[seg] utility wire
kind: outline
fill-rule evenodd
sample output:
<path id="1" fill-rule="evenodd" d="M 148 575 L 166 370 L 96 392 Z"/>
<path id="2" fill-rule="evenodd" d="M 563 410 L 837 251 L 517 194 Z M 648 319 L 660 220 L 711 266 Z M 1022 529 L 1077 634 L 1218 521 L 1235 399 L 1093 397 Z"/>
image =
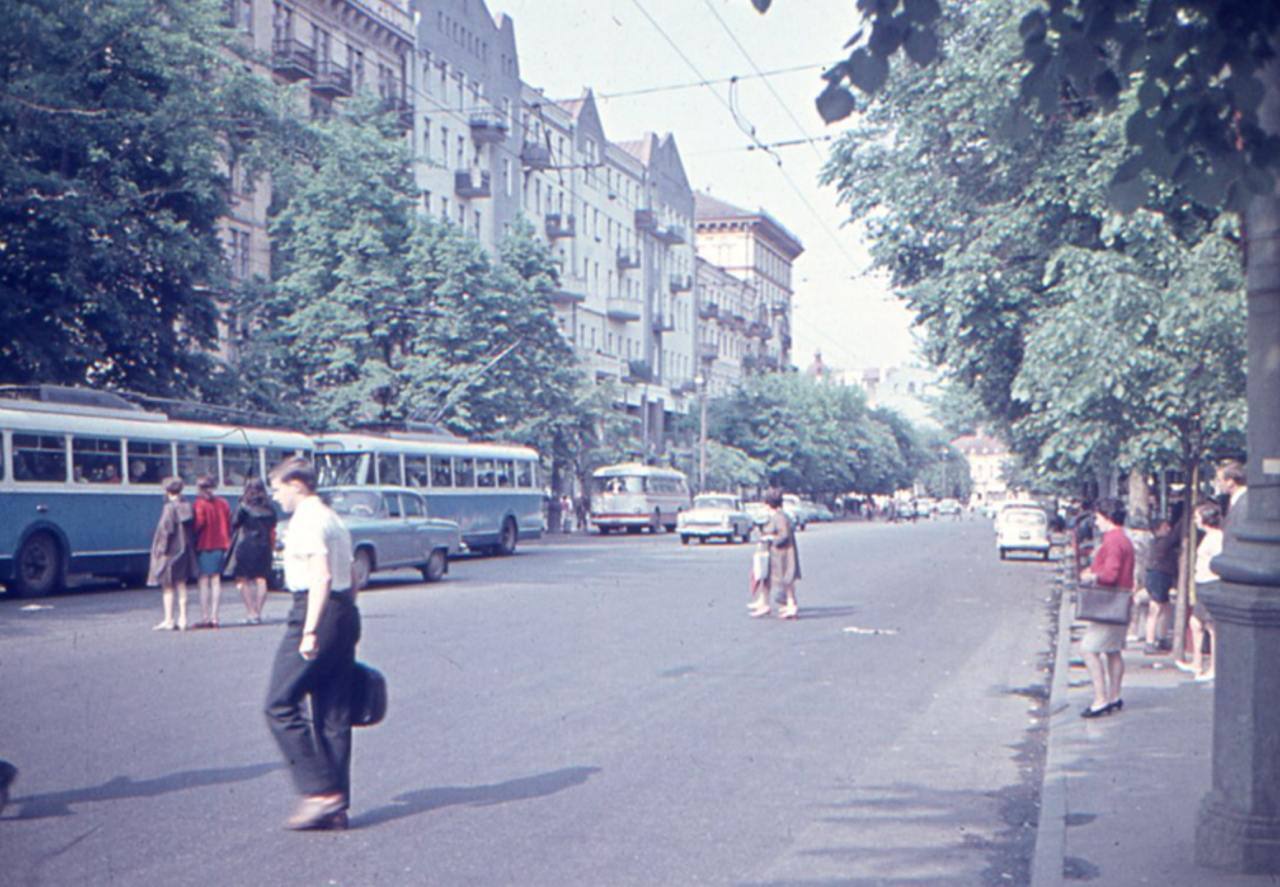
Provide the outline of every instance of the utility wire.
<path id="1" fill-rule="evenodd" d="M 684 83 L 648 87 L 609 93 L 598 93 L 597 97 L 605 100 L 638 96 L 678 90 L 691 89 L 738 80 L 745 80 L 810 70 L 825 70 L 832 65 L 808 64 L 770 70 L 762 72 L 757 70 L 756 74 L 736 75 L 708 80 L 701 80 Z"/>

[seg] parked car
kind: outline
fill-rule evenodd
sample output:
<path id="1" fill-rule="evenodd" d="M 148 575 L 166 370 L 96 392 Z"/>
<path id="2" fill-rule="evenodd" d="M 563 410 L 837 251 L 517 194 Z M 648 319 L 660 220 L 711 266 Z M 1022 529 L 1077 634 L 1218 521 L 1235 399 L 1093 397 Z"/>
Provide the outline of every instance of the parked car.
<path id="1" fill-rule="evenodd" d="M 814 502 L 808 502 L 811 509 L 811 519 L 818 522 L 829 522 L 834 521 L 835 516 L 831 509 L 824 503 Z"/>
<path id="2" fill-rule="evenodd" d="M 687 545 L 693 537 L 703 542 L 710 538 L 722 538 L 729 544 L 739 539 L 744 542 L 749 540 L 756 525 L 752 515 L 745 511 L 739 499 L 730 494 L 708 493 L 694 496 L 692 508 L 681 512 L 677 518 L 677 529 L 682 543 Z"/>
<path id="3" fill-rule="evenodd" d="M 791 520 L 796 530 L 801 531 L 805 529 L 810 518 L 809 510 L 799 496 L 792 494 L 783 494 L 783 510 Z"/>
<path id="4" fill-rule="evenodd" d="M 353 581 L 357 588 L 364 587 L 373 572 L 411 567 L 419 570 L 427 581 L 437 581 L 448 573 L 449 558 L 464 551 L 459 526 L 455 521 L 429 517 L 427 500 L 417 491 L 400 487 L 337 486 L 321 488 L 318 492 L 340 517 L 352 536 L 353 554 Z M 281 524 L 278 538 L 283 539 L 287 533 L 287 522 Z"/>
<path id="5" fill-rule="evenodd" d="M 1000 534 L 1003 523 L 1010 515 L 1025 511 L 1029 511 L 1045 515 L 1047 521 L 1048 516 L 1044 509 L 1036 502 L 1029 500 L 1016 500 L 1002 503 L 998 508 L 995 515 L 993 528 L 997 536 Z"/>
<path id="6" fill-rule="evenodd" d="M 916 500 L 916 517 L 930 518 L 935 512 L 936 508 L 936 503 L 932 498 L 922 497 Z"/>
<path id="7" fill-rule="evenodd" d="M 956 499 L 950 498 L 945 498 L 939 501 L 937 508 L 937 514 L 940 516 L 960 516 L 962 509 L 960 504 Z"/>
<path id="8" fill-rule="evenodd" d="M 1042 560 L 1048 560 L 1051 545 L 1049 536 L 1048 517 L 1041 508 L 1014 508 L 1002 512 L 997 535 L 997 548 L 1001 560 L 1005 560 L 1010 552 L 1027 552 L 1040 554 Z"/>
<path id="9" fill-rule="evenodd" d="M 755 525 L 758 528 L 762 526 L 768 521 L 771 511 L 765 503 L 757 501 L 744 503 L 743 508 L 752 518 Z"/>

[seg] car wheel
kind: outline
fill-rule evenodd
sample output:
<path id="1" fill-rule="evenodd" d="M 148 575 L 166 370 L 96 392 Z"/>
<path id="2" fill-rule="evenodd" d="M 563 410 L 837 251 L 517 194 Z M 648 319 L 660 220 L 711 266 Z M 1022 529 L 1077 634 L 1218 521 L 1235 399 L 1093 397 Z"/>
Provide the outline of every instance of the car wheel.
<path id="1" fill-rule="evenodd" d="M 497 553 L 504 556 L 512 555 L 516 551 L 518 540 L 518 531 L 514 521 L 509 517 L 504 520 L 500 533 L 499 542 L 497 548 Z"/>
<path id="2" fill-rule="evenodd" d="M 690 535 L 686 534 L 681 534 L 680 540 L 683 545 L 688 545 L 691 539 Z"/>
<path id="3" fill-rule="evenodd" d="M 352 575 L 353 585 L 357 591 L 364 589 L 368 585 L 373 568 L 373 558 L 371 552 L 367 549 L 361 549 L 355 553 L 353 562 Z"/>
<path id="4" fill-rule="evenodd" d="M 41 597 L 62 589 L 64 580 L 61 547 L 53 535 L 45 531 L 32 534 L 20 547 L 14 565 L 14 589 L 19 597 Z"/>
<path id="5" fill-rule="evenodd" d="M 435 582 L 442 579 L 447 569 L 447 559 L 444 551 L 440 549 L 436 549 L 431 554 L 427 562 L 421 569 L 424 580 L 431 582 Z"/>

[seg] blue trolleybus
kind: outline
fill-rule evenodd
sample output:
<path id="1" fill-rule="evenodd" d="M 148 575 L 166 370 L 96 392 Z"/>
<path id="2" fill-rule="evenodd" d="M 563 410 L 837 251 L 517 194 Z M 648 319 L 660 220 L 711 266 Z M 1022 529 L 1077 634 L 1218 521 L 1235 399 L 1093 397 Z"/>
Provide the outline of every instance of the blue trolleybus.
<path id="1" fill-rule="evenodd" d="M 404 485 L 422 490 L 431 516 L 457 521 L 467 548 L 505 554 L 514 552 L 519 540 L 541 537 L 543 531 L 542 490 L 539 481 L 539 456 L 535 450 L 521 446 L 470 442 L 447 436 L 411 432 L 337 433 L 314 437 L 321 484 Z"/>
<path id="2" fill-rule="evenodd" d="M 42 387 L 5 390 L 0 398 L 0 583 L 22 595 L 42 595 L 61 589 L 71 573 L 89 573 L 141 584 L 147 575 L 151 537 L 163 505 L 161 483 L 165 477 L 179 476 L 193 488 L 196 477 L 208 473 L 219 480 L 221 494 L 235 499 L 249 477 L 264 477 L 270 468 L 290 454 L 310 455 L 312 442 L 298 432 L 175 420 L 112 395 Z"/>

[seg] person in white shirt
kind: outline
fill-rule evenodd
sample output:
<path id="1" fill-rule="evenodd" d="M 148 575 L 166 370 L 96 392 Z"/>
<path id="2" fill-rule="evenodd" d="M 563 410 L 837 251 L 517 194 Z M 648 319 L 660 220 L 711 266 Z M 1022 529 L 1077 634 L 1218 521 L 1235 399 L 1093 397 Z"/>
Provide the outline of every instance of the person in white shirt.
<path id="1" fill-rule="evenodd" d="M 1212 559 L 1222 552 L 1223 542 L 1222 518 L 1220 510 L 1215 503 L 1205 502 L 1196 507 L 1194 514 L 1196 527 L 1201 531 L 1202 537 L 1196 549 L 1194 580 L 1189 599 L 1193 607 L 1189 621 L 1192 638 L 1192 659 L 1190 663 L 1178 661 L 1174 664 L 1180 669 L 1194 674 L 1196 681 L 1205 682 L 1214 680 L 1214 660 L 1217 640 L 1215 624 L 1201 597 L 1207 586 L 1221 580 L 1211 567 Z M 1206 632 L 1210 641 L 1210 652 L 1207 667 L 1204 661 L 1203 646 Z"/>
<path id="2" fill-rule="evenodd" d="M 283 639 L 276 653 L 265 709 L 268 723 L 302 799 L 285 826 L 291 829 L 345 829 L 350 795 L 351 712 L 356 646 L 361 631 L 352 578 L 352 547 L 350 535 L 338 517 L 316 493 L 316 472 L 309 461 L 294 457 L 286 460 L 270 474 L 272 497 L 292 517 L 284 534 L 284 581 L 294 600 Z M 303 699 L 309 700 L 310 719 L 304 714 Z"/>

